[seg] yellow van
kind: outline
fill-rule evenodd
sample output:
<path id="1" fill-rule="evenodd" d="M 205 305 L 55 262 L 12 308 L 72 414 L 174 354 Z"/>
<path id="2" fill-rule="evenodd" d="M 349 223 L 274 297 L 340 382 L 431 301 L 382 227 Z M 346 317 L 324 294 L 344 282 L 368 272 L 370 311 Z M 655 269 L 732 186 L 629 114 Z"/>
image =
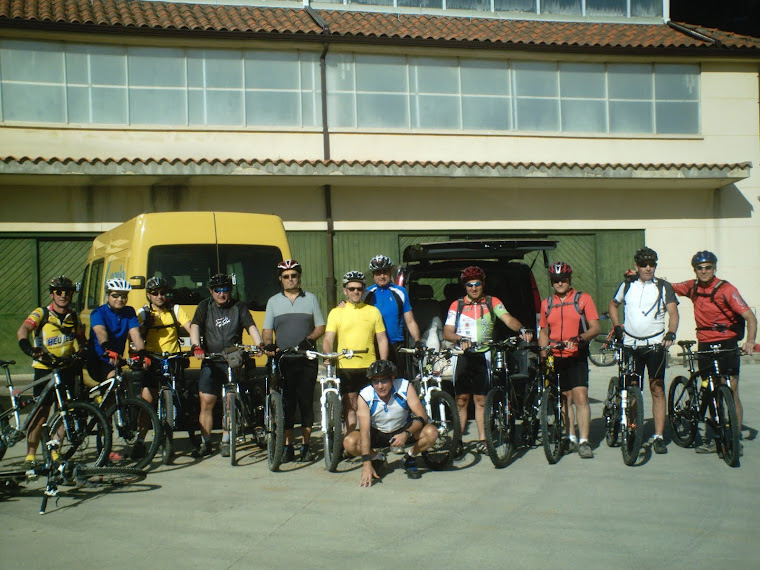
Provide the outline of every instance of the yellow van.
<path id="1" fill-rule="evenodd" d="M 128 304 L 138 309 L 146 303 L 145 283 L 153 275 L 163 276 L 170 283 L 172 300 L 183 307 L 191 319 L 199 302 L 210 296 L 207 284 L 210 277 L 217 273 L 233 274 L 236 281 L 232 298 L 246 302 L 257 325 L 261 331 L 267 299 L 280 290 L 276 267 L 279 261 L 290 258 L 290 251 L 281 218 L 273 215 L 220 212 L 170 212 L 142 214 L 96 237 L 91 247 L 82 279 L 78 302 L 79 314 L 89 333 L 90 312 L 106 302 L 105 285 L 107 280 L 118 277 L 128 279 L 133 288 Z M 189 337 L 183 337 L 183 347 L 189 347 Z M 244 342 L 251 343 L 250 335 L 244 333 Z"/>

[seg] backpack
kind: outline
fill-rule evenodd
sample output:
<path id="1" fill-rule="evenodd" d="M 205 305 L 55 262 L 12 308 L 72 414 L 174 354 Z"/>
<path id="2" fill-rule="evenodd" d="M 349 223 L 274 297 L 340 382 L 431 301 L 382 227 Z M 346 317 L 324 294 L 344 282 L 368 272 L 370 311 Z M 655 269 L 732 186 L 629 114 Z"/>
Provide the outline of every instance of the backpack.
<path id="1" fill-rule="evenodd" d="M 458 301 L 456 317 L 454 328 L 455 331 L 458 330 L 458 326 L 463 309 L 464 305 L 464 298 L 460 297 Z M 489 295 L 485 295 L 485 303 L 491 317 L 495 324 L 496 319 L 495 318 L 493 306 L 492 301 L 492 297 Z"/>
<path id="2" fill-rule="evenodd" d="M 42 311 L 42 317 L 34 332 L 35 341 L 41 337 L 43 328 L 49 321 L 49 314 L 50 312 L 48 307 L 40 307 Z M 76 337 L 79 331 L 79 320 L 76 312 L 72 310 L 73 318 L 73 333 Z M 66 330 L 57 324 L 51 322 L 50 324 L 56 328 L 62 333 L 67 334 Z"/>
<path id="3" fill-rule="evenodd" d="M 399 317 L 403 319 L 404 310 L 403 312 L 404 303 L 399 293 L 396 292 L 393 288 L 389 288 L 389 289 L 398 307 Z M 363 301 L 364 303 L 375 306 L 375 290 L 371 290 L 366 296 Z"/>
<path id="4" fill-rule="evenodd" d="M 588 324 L 585 315 L 585 311 L 581 308 L 579 303 L 582 293 L 583 292 L 577 290 L 572 301 L 567 301 L 563 302 L 558 305 L 554 305 L 553 302 L 554 295 L 551 295 L 546 299 L 547 303 L 547 307 L 545 315 L 548 320 L 548 318 L 550 313 L 554 306 L 560 307 L 570 305 L 572 304 L 577 312 L 581 316 L 580 323 L 580 328 L 579 333 L 585 332 L 588 328 Z"/>
<path id="5" fill-rule="evenodd" d="M 694 301 L 696 297 L 708 297 L 710 300 L 726 318 L 730 324 L 726 326 L 724 324 L 725 330 L 735 332 L 737 342 L 744 338 L 746 322 L 744 318 L 740 315 L 735 313 L 732 315 L 728 313 L 715 301 L 715 297 L 718 290 L 727 281 L 721 280 L 717 282 L 711 293 L 702 293 L 698 292 L 698 282 L 695 278 L 689 298 Z M 715 326 L 711 327 L 697 327 L 697 330 L 716 330 Z M 729 304 L 724 294 L 723 298 L 726 305 Z"/>
<path id="6" fill-rule="evenodd" d="M 178 305 L 174 305 L 169 309 L 173 322 L 173 326 L 177 332 L 177 342 L 180 353 L 182 351 L 179 339 L 182 335 L 182 330 L 178 321 L 176 312 Z M 151 322 L 151 325 L 145 329 L 141 328 L 144 331 L 143 340 L 146 341 L 151 330 L 158 329 L 168 328 L 172 325 L 164 325 L 154 326 Z M 144 314 L 143 321 L 143 327 L 148 316 L 152 316 L 150 305 L 146 304 L 139 310 Z"/>

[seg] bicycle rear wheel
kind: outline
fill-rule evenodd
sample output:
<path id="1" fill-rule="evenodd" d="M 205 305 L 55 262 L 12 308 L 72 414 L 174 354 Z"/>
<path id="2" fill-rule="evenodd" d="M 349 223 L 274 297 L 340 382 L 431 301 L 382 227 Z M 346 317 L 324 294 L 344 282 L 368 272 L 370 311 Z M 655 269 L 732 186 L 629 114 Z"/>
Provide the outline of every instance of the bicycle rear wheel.
<path id="1" fill-rule="evenodd" d="M 277 471 L 282 462 L 284 449 L 284 406 L 281 394 L 278 392 L 272 392 L 267 397 L 267 406 L 268 412 L 266 429 L 267 445 L 267 454 L 269 469 L 272 471 Z"/>
<path id="2" fill-rule="evenodd" d="M 500 468 L 505 467 L 510 461 L 514 445 L 514 420 L 506 392 L 502 387 L 490 389 L 486 397 L 484 413 L 484 430 L 486 447 L 490 458 L 495 467 Z"/>
<path id="3" fill-rule="evenodd" d="M 432 390 L 430 397 L 431 414 L 428 421 L 437 428 L 439 436 L 430 448 L 423 452 L 423 457 L 427 465 L 433 470 L 441 470 L 447 467 L 453 461 L 456 450 L 461 440 L 461 424 L 455 401 L 451 395 L 441 390 Z"/>
<path id="4" fill-rule="evenodd" d="M 540 410 L 541 396 L 539 383 L 541 379 L 535 379 L 526 386 L 523 402 L 523 412 L 520 433 L 520 442 L 527 447 L 533 447 L 537 441 L 540 425 Z"/>
<path id="5" fill-rule="evenodd" d="M 605 421 L 605 439 L 608 446 L 613 447 L 619 445 L 621 407 L 620 409 L 620 395 L 618 389 L 619 379 L 616 377 L 612 377 L 608 385 L 608 390 L 603 412 L 603 417 Z"/>
<path id="6" fill-rule="evenodd" d="M 49 429 L 50 439 L 56 439 L 60 440 L 59 457 L 65 461 L 75 461 L 84 465 L 100 466 L 107 463 L 112 444 L 112 436 L 109 422 L 102 412 L 97 408 L 89 403 L 72 401 L 67 403 L 49 421 Z"/>
<path id="7" fill-rule="evenodd" d="M 671 429 L 674 443 L 681 447 L 687 448 L 693 444 L 697 433 L 698 423 L 696 404 L 697 400 L 696 384 L 683 376 L 678 376 L 673 380 L 669 389 L 667 414 Z"/>
<path id="8" fill-rule="evenodd" d="M 629 386 L 627 389 L 627 400 L 626 413 L 627 423 L 622 433 L 622 452 L 624 463 L 629 466 L 633 466 L 638 457 L 643 441 L 643 424 L 644 408 L 643 395 L 637 386 Z"/>
<path id="9" fill-rule="evenodd" d="M 118 467 L 141 469 L 149 465 L 156 454 L 162 441 L 162 435 L 160 423 L 155 410 L 151 405 L 141 398 L 125 398 L 110 408 L 105 415 L 113 429 L 113 442 L 108 461 L 118 464 Z"/>
<path id="10" fill-rule="evenodd" d="M 244 437 L 244 417 L 242 411 L 242 406 L 239 395 L 234 392 L 227 393 L 228 415 L 228 423 L 230 451 L 230 464 L 234 467 L 237 463 L 236 455 L 239 441 L 238 438 Z"/>
<path id="11" fill-rule="evenodd" d="M 612 338 L 608 335 L 598 335 L 590 341 L 589 348 L 589 360 L 597 366 L 602 367 L 612 366 L 616 361 L 616 355 L 614 350 L 611 346 Z"/>
<path id="12" fill-rule="evenodd" d="M 160 422 L 163 436 L 162 443 L 162 464 L 169 465 L 174 454 L 173 437 L 175 412 L 173 395 L 171 390 L 163 390 L 161 393 L 161 413 Z"/>
<path id="13" fill-rule="evenodd" d="M 79 486 L 94 487 L 117 486 L 122 486 L 141 481 L 146 478 L 146 472 L 140 469 L 127 467 L 117 467 L 113 466 L 103 467 L 92 467 L 78 464 L 74 470 L 74 479 Z"/>
<path id="14" fill-rule="evenodd" d="M 717 414 L 720 422 L 719 429 L 719 443 L 722 449 L 722 453 L 725 463 L 731 467 L 737 467 L 739 464 L 740 450 L 740 429 L 733 394 L 730 388 L 726 386 L 719 386 L 716 395 Z"/>
<path id="15" fill-rule="evenodd" d="M 323 413 L 326 413 L 326 431 L 323 435 L 324 439 L 324 453 L 325 465 L 330 472 L 335 472 L 342 458 L 343 441 L 342 422 L 342 408 L 340 398 L 333 392 L 329 392 L 326 396 L 326 401 Z"/>
<path id="16" fill-rule="evenodd" d="M 540 418 L 542 438 L 542 443 L 546 458 L 549 464 L 557 464 L 563 453 L 563 445 L 565 434 L 565 428 L 562 414 L 560 408 L 557 389 L 553 386 L 544 390 L 541 406 Z"/>

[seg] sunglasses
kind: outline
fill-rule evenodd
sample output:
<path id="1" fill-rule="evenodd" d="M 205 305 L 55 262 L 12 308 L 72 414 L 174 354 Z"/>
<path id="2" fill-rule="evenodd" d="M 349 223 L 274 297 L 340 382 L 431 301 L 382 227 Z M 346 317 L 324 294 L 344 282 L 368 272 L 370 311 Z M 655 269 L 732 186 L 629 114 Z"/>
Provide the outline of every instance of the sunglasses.
<path id="1" fill-rule="evenodd" d="M 385 383 L 389 383 L 392 382 L 391 378 L 375 378 L 371 380 L 372 385 L 377 385 Z"/>
<path id="2" fill-rule="evenodd" d="M 482 286 L 482 281 L 477 281 L 475 282 L 471 282 L 464 284 L 469 288 L 474 288 Z"/>
<path id="3" fill-rule="evenodd" d="M 115 299 L 118 298 L 127 299 L 128 297 L 128 293 L 112 293 L 111 292 L 110 297 Z"/>
<path id="4" fill-rule="evenodd" d="M 364 290 L 364 287 L 358 286 L 360 287 L 346 287 L 347 291 L 351 292 L 362 291 Z"/>
<path id="5" fill-rule="evenodd" d="M 298 273 L 295 273 L 291 274 L 283 274 L 282 277 L 284 279 L 296 279 L 300 276 L 299 275 Z"/>
<path id="6" fill-rule="evenodd" d="M 224 293 L 228 293 L 231 291 L 231 287 L 222 287 L 218 288 L 214 288 L 213 291 L 218 294 Z"/>
<path id="7" fill-rule="evenodd" d="M 645 261 L 638 265 L 638 266 L 642 268 L 648 268 L 646 267 L 652 268 L 656 268 L 657 264 L 656 262 L 652 261 Z"/>
<path id="8" fill-rule="evenodd" d="M 56 289 L 53 291 L 55 295 L 60 296 L 70 296 L 74 293 L 73 292 L 72 290 L 64 289 Z"/>
<path id="9" fill-rule="evenodd" d="M 149 294 L 153 296 L 165 296 L 167 295 L 167 291 L 165 290 L 156 290 L 152 291 L 149 291 Z"/>
<path id="10" fill-rule="evenodd" d="M 565 277 L 564 278 L 560 277 L 561 278 L 551 278 L 551 283 L 554 284 L 569 282 L 569 278 Z"/>
<path id="11" fill-rule="evenodd" d="M 699 265 L 695 268 L 700 271 L 705 271 L 714 270 L 715 266 L 713 265 Z"/>

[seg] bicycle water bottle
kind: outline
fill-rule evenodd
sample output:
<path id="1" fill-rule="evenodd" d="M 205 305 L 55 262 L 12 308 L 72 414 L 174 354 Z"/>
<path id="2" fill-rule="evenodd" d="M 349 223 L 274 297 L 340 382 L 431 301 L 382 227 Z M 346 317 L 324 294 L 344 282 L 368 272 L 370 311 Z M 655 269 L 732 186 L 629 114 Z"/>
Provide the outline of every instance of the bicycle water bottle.
<path id="1" fill-rule="evenodd" d="M 493 368 L 497 370 L 503 370 L 505 367 L 504 351 L 498 350 L 495 353 L 493 361 Z"/>

